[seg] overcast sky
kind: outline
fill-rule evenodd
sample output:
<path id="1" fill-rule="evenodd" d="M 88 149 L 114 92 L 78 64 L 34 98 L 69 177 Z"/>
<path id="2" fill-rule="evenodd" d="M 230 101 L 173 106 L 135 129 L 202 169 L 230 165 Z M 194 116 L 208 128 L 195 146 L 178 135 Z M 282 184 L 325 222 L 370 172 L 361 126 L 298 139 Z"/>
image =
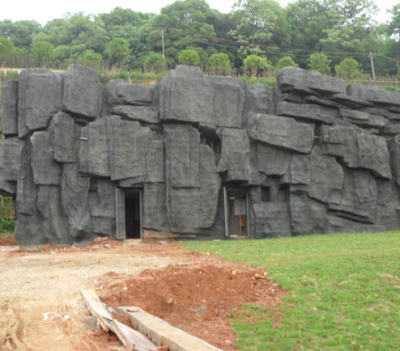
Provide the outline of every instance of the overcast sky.
<path id="1" fill-rule="evenodd" d="M 62 18 L 68 12 L 72 13 L 83 12 L 87 14 L 95 14 L 111 12 L 115 7 L 129 8 L 137 12 L 159 13 L 162 8 L 174 2 L 174 0 L 112 0 L 108 1 L 100 0 L 68 0 L 64 1 L 44 0 L 7 0 L 2 2 L 0 10 L 0 20 L 9 19 L 13 21 L 22 20 L 35 20 L 43 25 L 50 20 L 57 18 Z M 374 0 L 379 3 L 380 13 L 376 19 L 380 22 L 385 22 L 390 18 L 386 13 L 386 9 L 390 9 L 395 5 L 400 3 L 400 0 Z M 206 0 L 209 4 L 211 8 L 218 10 L 223 13 L 228 13 L 236 0 Z M 286 6 L 290 2 L 294 2 L 289 0 L 277 0 L 282 6 Z"/>

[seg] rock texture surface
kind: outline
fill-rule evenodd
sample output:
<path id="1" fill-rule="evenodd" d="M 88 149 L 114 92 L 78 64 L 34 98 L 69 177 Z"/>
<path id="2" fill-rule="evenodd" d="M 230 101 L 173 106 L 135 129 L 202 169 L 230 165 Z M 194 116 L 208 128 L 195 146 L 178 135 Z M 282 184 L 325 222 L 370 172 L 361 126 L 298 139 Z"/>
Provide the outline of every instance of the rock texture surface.
<path id="1" fill-rule="evenodd" d="M 242 81 L 226 77 L 206 77 L 199 68 L 180 66 L 170 72 L 154 87 L 127 83 L 121 80 L 112 80 L 103 88 L 94 69 L 72 64 L 64 74 L 56 74 L 43 69 L 29 69 L 22 72 L 17 80 L 2 83 L 2 123 L 5 140 L 0 142 L 0 193 L 16 199 L 16 235 L 21 245 L 86 243 L 98 235 L 119 236 L 121 218 L 129 219 L 132 206 L 136 208 L 134 218 L 144 231 L 160 236 L 184 238 L 225 238 L 225 227 L 236 224 L 252 238 L 258 238 L 338 232 L 400 230 L 400 93 L 374 87 L 346 85 L 344 81 L 289 66 L 278 72 L 276 89 L 259 84 L 248 88 Z"/>

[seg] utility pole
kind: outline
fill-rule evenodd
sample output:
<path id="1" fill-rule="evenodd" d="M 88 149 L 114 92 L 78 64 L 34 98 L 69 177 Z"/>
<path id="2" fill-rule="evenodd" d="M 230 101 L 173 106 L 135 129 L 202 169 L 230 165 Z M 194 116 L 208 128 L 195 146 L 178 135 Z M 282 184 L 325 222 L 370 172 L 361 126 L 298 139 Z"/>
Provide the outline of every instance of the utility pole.
<path id="1" fill-rule="evenodd" d="M 376 80 L 375 69 L 374 67 L 373 54 L 370 50 L 370 55 L 371 67 L 373 79 L 374 83 Z"/>
<path id="2" fill-rule="evenodd" d="M 165 52 L 164 37 L 164 29 L 161 29 L 162 43 L 162 55 L 164 59 L 165 57 Z"/>

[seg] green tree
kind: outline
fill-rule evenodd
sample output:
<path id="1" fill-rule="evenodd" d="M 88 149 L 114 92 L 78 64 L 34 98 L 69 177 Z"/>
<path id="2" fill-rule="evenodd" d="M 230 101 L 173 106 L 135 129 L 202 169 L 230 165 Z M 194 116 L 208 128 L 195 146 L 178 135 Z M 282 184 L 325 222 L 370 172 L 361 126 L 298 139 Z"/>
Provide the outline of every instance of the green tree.
<path id="1" fill-rule="evenodd" d="M 233 6 L 232 19 L 235 23 L 235 29 L 230 31 L 230 35 L 239 42 L 245 44 L 240 47 L 238 53 L 244 58 L 249 54 L 261 55 L 266 54 L 266 50 L 268 45 L 268 56 L 277 60 L 279 53 L 279 47 L 290 45 L 290 33 L 285 11 L 280 6 L 275 0 L 240 0 Z"/>
<path id="2" fill-rule="evenodd" d="M 216 75 L 227 75 L 230 73 L 231 65 L 230 59 L 228 55 L 225 53 L 215 53 L 210 56 L 209 61 L 210 68 L 213 74 Z"/>
<path id="3" fill-rule="evenodd" d="M 216 41 L 216 33 L 214 28 L 214 24 L 219 16 L 218 12 L 210 8 L 206 1 L 202 0 L 186 0 L 182 1 L 176 1 L 170 5 L 163 8 L 160 15 L 156 16 L 151 22 L 151 27 L 148 39 L 151 51 L 162 52 L 162 38 L 164 38 L 165 55 L 168 62 L 172 65 L 176 64 L 176 60 L 179 56 L 179 51 L 194 47 L 203 49 L 204 56 L 202 54 L 203 64 L 205 64 L 210 53 L 215 53 L 216 51 L 213 45 Z"/>
<path id="4" fill-rule="evenodd" d="M 347 79 L 351 79 L 357 76 L 361 75 L 359 64 L 359 62 L 352 58 L 345 58 L 340 64 L 335 66 L 335 70 L 337 75 L 340 77 Z"/>
<path id="5" fill-rule="evenodd" d="M 267 59 L 268 58 L 257 56 L 259 55 L 250 54 L 252 55 L 247 56 L 245 60 L 244 61 L 244 67 L 247 71 L 249 69 L 251 73 L 251 76 L 254 77 L 258 70 L 262 70 L 267 68 L 269 65 Z"/>
<path id="6" fill-rule="evenodd" d="M 310 70 L 319 72 L 323 74 L 329 74 L 331 70 L 331 60 L 323 53 L 314 53 L 309 56 L 308 62 L 308 66 Z"/>
<path id="7" fill-rule="evenodd" d="M 199 54 L 196 50 L 190 49 L 188 50 L 181 50 L 179 53 L 178 60 L 180 64 L 188 65 L 193 66 L 198 66 L 200 63 L 200 58 Z"/>
<path id="8" fill-rule="evenodd" d="M 32 49 L 32 56 L 33 58 L 39 66 L 43 67 L 48 66 L 55 57 L 54 50 L 54 45 L 48 42 L 40 41 L 38 41 L 33 44 Z"/>
<path id="9" fill-rule="evenodd" d="M 118 66 L 116 67 L 121 67 L 124 63 L 128 57 L 131 51 L 129 45 L 129 43 L 123 38 L 115 38 L 109 43 L 107 53 L 108 51 L 108 56 L 112 64 L 116 64 Z"/>
<path id="10" fill-rule="evenodd" d="M 290 56 L 286 56 L 279 59 L 279 60 L 276 67 L 277 69 L 281 69 L 288 66 L 298 67 L 298 65 Z"/>
<path id="11" fill-rule="evenodd" d="M 34 21 L 19 21 L 13 22 L 9 20 L 0 21 L 0 37 L 3 37 L 12 41 L 16 47 L 22 49 L 29 50 L 33 39 L 36 35 L 42 31 L 42 26 L 38 22 Z"/>
<path id="12" fill-rule="evenodd" d="M 161 53 L 151 52 L 150 52 L 148 56 L 146 58 L 144 62 L 147 71 L 153 71 L 157 73 L 160 72 L 165 71 L 167 67 L 166 61 L 164 57 L 163 57 Z"/>
<path id="13" fill-rule="evenodd" d="M 102 66 L 103 58 L 101 54 L 97 53 L 96 53 L 92 50 L 86 50 L 84 53 L 79 56 L 78 61 L 80 64 L 95 68 L 98 70 L 100 70 Z"/>
<path id="14" fill-rule="evenodd" d="M 1 59 L 0 63 L 0 67 L 9 67 L 16 52 L 16 49 L 12 40 L 4 38 L 5 37 L 0 37 L 0 44 L 1 46 L 0 50 L 1 54 L 0 59 Z"/>

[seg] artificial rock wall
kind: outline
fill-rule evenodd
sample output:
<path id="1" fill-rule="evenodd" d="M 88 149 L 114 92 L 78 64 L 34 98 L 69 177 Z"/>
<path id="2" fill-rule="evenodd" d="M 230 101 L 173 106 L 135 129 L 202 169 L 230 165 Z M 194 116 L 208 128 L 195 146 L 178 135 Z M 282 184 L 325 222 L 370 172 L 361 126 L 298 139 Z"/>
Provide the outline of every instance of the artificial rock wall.
<path id="1" fill-rule="evenodd" d="M 43 69 L 27 69 L 20 74 L 19 81 L 7 81 L 2 84 L 2 127 L 5 138 L 0 144 L 0 193 L 16 197 L 16 235 L 21 245 L 85 243 L 98 235 L 116 235 L 115 188 L 128 189 L 138 188 L 143 190 L 143 228 L 151 232 L 173 233 L 178 237 L 223 238 L 225 234 L 223 186 L 247 189 L 249 200 L 249 237 L 260 238 L 307 234 L 400 229 L 399 211 L 400 157 L 400 93 L 371 86 L 346 85 L 344 81 L 291 67 L 278 71 L 276 89 L 260 84 L 247 87 L 241 80 L 225 77 L 206 77 L 198 68 L 182 66 L 170 71 L 155 87 L 129 84 L 119 80 L 110 81 L 104 88 L 100 83 L 95 69 L 72 64 L 64 74 L 53 73 Z"/>

